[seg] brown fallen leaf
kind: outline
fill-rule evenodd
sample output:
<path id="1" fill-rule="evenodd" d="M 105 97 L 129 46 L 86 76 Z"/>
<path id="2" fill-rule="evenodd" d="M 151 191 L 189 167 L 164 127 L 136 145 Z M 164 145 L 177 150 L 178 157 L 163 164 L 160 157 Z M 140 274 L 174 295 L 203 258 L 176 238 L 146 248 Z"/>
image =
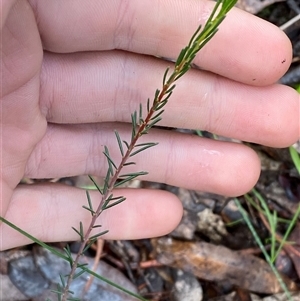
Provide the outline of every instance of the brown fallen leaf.
<path id="1" fill-rule="evenodd" d="M 170 238 L 161 238 L 157 240 L 153 240 L 156 258 L 160 263 L 181 269 L 188 272 L 192 273 L 199 278 L 211 281 L 226 281 L 237 287 L 254 292 L 268 294 L 274 294 L 282 291 L 278 282 L 269 265 L 263 260 L 254 256 L 231 250 L 223 246 L 218 246 L 203 242 L 183 242 L 174 240 Z M 296 286 L 294 282 L 283 276 L 282 277 L 289 290 L 296 290 Z"/>

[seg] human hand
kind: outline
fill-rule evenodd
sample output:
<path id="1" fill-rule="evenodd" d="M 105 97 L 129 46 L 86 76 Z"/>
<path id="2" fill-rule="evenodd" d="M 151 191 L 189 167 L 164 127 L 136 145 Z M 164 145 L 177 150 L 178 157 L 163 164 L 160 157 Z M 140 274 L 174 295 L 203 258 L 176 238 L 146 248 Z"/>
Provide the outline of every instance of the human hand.
<path id="1" fill-rule="evenodd" d="M 44 241 L 62 241 L 79 239 L 71 227 L 82 221 L 85 226 L 89 223 L 90 214 L 81 207 L 86 203 L 85 190 L 56 184 L 17 185 L 22 178 L 56 178 L 87 174 L 103 176 L 106 170 L 102 147 L 107 144 L 113 157 L 118 161 L 118 148 L 113 131 L 117 128 L 123 138 L 130 135 L 130 114 L 160 87 L 164 70 L 172 64 L 153 56 L 176 58 L 195 30 L 208 16 L 213 3 L 207 1 L 177 0 L 163 2 L 150 0 L 112 1 L 48 1 L 44 0 L 20 1 L 4 0 L 2 4 L 1 51 L 2 78 L 1 121 L 2 130 L 1 215 L 21 228 Z M 287 69 L 291 61 L 291 46 L 285 35 L 273 26 L 235 8 L 228 15 L 217 34 L 195 59 L 195 64 L 208 71 L 192 70 L 180 80 L 166 108 L 161 125 L 180 128 L 201 129 L 225 136 L 276 147 L 288 146 L 299 138 L 299 95 L 290 88 L 274 84 Z M 150 172 L 143 179 L 199 190 L 204 190 L 227 195 L 240 195 L 249 190 L 259 178 L 260 166 L 256 153 L 243 145 L 209 140 L 154 128 L 145 138 L 149 141 L 159 142 L 158 146 L 137 156 L 135 170 L 144 170 Z M 120 189 L 116 194 L 127 196 L 127 201 L 104 212 L 99 223 L 109 230 L 106 239 L 130 239 L 162 235 L 172 230 L 180 220 L 182 212 L 181 204 L 173 194 L 162 191 L 131 189 Z M 29 243 L 27 239 L 2 223 L 1 230 L 1 250 Z M 91 192 L 92 202 L 99 203 L 99 193 Z"/>

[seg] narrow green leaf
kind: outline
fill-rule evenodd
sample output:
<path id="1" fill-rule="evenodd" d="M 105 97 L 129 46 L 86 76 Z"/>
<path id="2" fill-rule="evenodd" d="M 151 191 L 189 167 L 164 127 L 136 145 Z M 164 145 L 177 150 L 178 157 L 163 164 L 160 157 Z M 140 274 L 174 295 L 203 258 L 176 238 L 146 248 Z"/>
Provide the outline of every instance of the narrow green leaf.
<path id="1" fill-rule="evenodd" d="M 114 198 L 113 195 L 114 194 L 110 194 L 107 198 L 107 200 L 110 200 Z"/>
<path id="2" fill-rule="evenodd" d="M 150 131 L 148 130 L 150 129 L 156 124 L 163 119 L 159 117 L 157 118 L 150 123 L 149 123 L 145 129 L 146 131 Z M 132 155 L 133 154 L 129 155 L 132 156 Z"/>
<path id="3" fill-rule="evenodd" d="M 156 101 L 156 98 L 157 100 L 160 94 L 160 90 L 158 89 L 156 89 L 154 97 L 154 101 Z"/>
<path id="4" fill-rule="evenodd" d="M 225 12 L 226 15 L 235 5 L 237 1 L 238 0 L 233 0 L 231 1 L 223 1 L 222 6 L 222 10 L 226 11 Z"/>
<path id="5" fill-rule="evenodd" d="M 115 130 L 115 133 L 119 147 L 121 155 L 122 155 L 123 158 L 124 156 L 124 152 L 122 144 L 122 141 L 118 132 L 118 131 Z"/>
<path id="6" fill-rule="evenodd" d="M 114 188 L 118 187 L 126 183 L 135 178 L 136 177 L 129 177 L 127 178 L 115 183 L 114 186 Z"/>
<path id="7" fill-rule="evenodd" d="M 277 212 L 275 211 L 274 210 L 272 216 L 271 214 L 271 219 L 269 220 L 271 229 L 271 251 L 270 249 L 271 257 L 271 261 L 274 263 L 276 259 L 275 255 L 276 251 L 276 229 L 278 221 L 277 218 Z"/>
<path id="8" fill-rule="evenodd" d="M 101 208 L 101 210 L 105 210 L 106 206 L 109 204 L 109 200 L 106 199 L 103 204 Z"/>
<path id="9" fill-rule="evenodd" d="M 65 250 L 68 254 L 69 255 L 71 256 L 71 252 L 69 244 L 68 243 L 64 249 L 65 249 Z"/>
<path id="10" fill-rule="evenodd" d="M 139 124 L 142 124 L 143 122 L 142 109 L 142 105 L 140 102 L 139 111 Z"/>
<path id="11" fill-rule="evenodd" d="M 234 200 L 236 205 L 238 208 L 244 219 L 256 242 L 259 246 L 270 267 L 275 275 L 280 285 L 283 289 L 289 298 L 289 300 L 292 300 L 291 296 L 287 287 L 279 273 L 274 265 L 271 260 L 269 255 L 266 250 L 260 238 L 254 228 L 249 218 L 247 213 L 243 207 L 241 205 L 238 199 L 236 197 Z"/>
<path id="12" fill-rule="evenodd" d="M 134 126 L 135 128 L 137 125 L 137 111 L 134 111 L 133 115 L 132 113 L 131 115 L 132 123 Z"/>
<path id="13" fill-rule="evenodd" d="M 73 261 L 73 260 L 70 248 L 68 244 L 67 243 L 66 247 L 63 248 L 63 249 L 65 252 L 66 256 L 68 259 L 68 261 L 70 265 L 70 267 L 72 267 Z"/>
<path id="14" fill-rule="evenodd" d="M 154 105 L 154 110 L 157 111 L 159 111 L 162 107 L 166 105 L 167 101 L 167 99 L 163 99 L 165 100 L 161 100 L 160 102 L 156 103 L 155 107 Z"/>
<path id="15" fill-rule="evenodd" d="M 84 269 L 82 268 L 88 267 L 88 263 L 78 263 L 77 268 Z"/>
<path id="16" fill-rule="evenodd" d="M 104 202 L 101 209 L 104 210 L 105 208 L 113 197 L 113 194 L 112 194 L 108 196 Z"/>
<path id="17" fill-rule="evenodd" d="M 123 166 L 134 165 L 137 163 L 133 162 L 128 162 L 123 164 L 125 165 Z"/>
<path id="18" fill-rule="evenodd" d="M 94 211 L 90 196 L 89 192 L 90 191 L 86 190 L 86 194 L 88 202 L 89 207 L 92 212 Z"/>
<path id="19" fill-rule="evenodd" d="M 282 239 L 275 255 L 275 257 L 276 259 L 284 246 L 284 244 L 287 240 L 292 230 L 296 224 L 298 219 L 300 216 L 300 205 L 299 205 L 292 219 L 288 224 L 288 228 L 285 233 Z"/>
<path id="20" fill-rule="evenodd" d="M 127 141 L 123 140 L 123 142 L 126 146 L 128 150 L 129 149 L 129 145 Z"/>
<path id="21" fill-rule="evenodd" d="M 150 98 L 148 98 L 147 101 L 147 113 L 149 113 L 150 109 Z"/>
<path id="22" fill-rule="evenodd" d="M 149 144 L 143 147 L 142 147 L 139 149 L 131 153 L 130 156 L 131 157 L 147 149 L 155 146 L 159 144 L 157 143 L 149 143 Z M 154 121 L 153 124 L 155 124 Z"/>
<path id="23" fill-rule="evenodd" d="M 191 47 L 196 39 L 197 37 L 197 36 L 201 30 L 202 26 L 203 25 L 199 25 L 198 27 L 192 36 L 188 45 L 186 48 L 187 48 L 186 50 L 187 52 L 187 49 L 191 48 Z"/>
<path id="24" fill-rule="evenodd" d="M 132 141 L 133 141 L 136 135 L 136 127 L 132 126 L 134 125 L 132 124 L 131 140 Z"/>
<path id="25" fill-rule="evenodd" d="M 190 64 L 188 64 L 184 66 L 181 71 L 179 75 L 177 77 L 176 75 L 176 80 L 177 80 L 181 77 L 187 72 L 189 71 L 191 67 L 190 68 Z"/>
<path id="26" fill-rule="evenodd" d="M 107 147 L 105 145 L 105 151 L 102 153 L 106 156 L 109 166 L 110 168 L 111 166 L 112 165 L 116 170 L 117 168 L 117 167 L 111 158 Z M 112 176 L 113 175 L 113 171 L 111 167 L 112 172 L 111 170 L 110 172 Z"/>
<path id="27" fill-rule="evenodd" d="M 199 46 L 198 49 L 200 49 L 196 51 L 198 51 L 204 47 L 212 38 L 217 32 L 218 30 L 217 28 L 213 30 L 212 30 L 207 37 L 208 38 L 205 38 Z M 221 22 L 223 21 L 222 19 Z"/>
<path id="28" fill-rule="evenodd" d="M 173 92 L 172 91 L 170 92 L 165 94 L 164 97 L 159 104 L 157 104 L 156 108 L 155 106 L 155 111 L 157 111 L 161 110 L 162 107 L 166 105 Z"/>
<path id="29" fill-rule="evenodd" d="M 97 239 L 91 240 L 90 238 L 90 240 L 86 245 L 82 252 L 83 255 L 91 246 L 92 245 L 96 242 Z"/>
<path id="30" fill-rule="evenodd" d="M 94 240 L 100 237 L 101 236 L 102 236 L 107 233 L 108 233 L 108 230 L 104 230 L 106 231 L 103 231 L 90 237 L 91 240 Z"/>
<path id="31" fill-rule="evenodd" d="M 107 200 L 110 200 L 108 201 L 117 200 L 125 197 L 122 196 L 119 196 L 115 197 L 111 197 Z"/>
<path id="32" fill-rule="evenodd" d="M 83 225 L 81 221 L 80 222 L 80 231 L 81 237 L 84 237 Z"/>
<path id="33" fill-rule="evenodd" d="M 110 285 L 115 288 L 124 292 L 127 294 L 136 298 L 139 300 L 144 301 L 151 301 L 147 299 L 146 299 L 141 296 L 126 289 L 122 286 L 115 283 L 104 277 L 89 269 L 85 268 L 88 273 L 94 277 Z"/>
<path id="34" fill-rule="evenodd" d="M 110 177 L 110 170 L 108 170 L 105 178 L 104 179 L 103 195 L 104 193 L 105 195 L 109 187 Z"/>
<path id="35" fill-rule="evenodd" d="M 167 75 L 169 71 L 170 68 L 168 67 L 164 73 L 163 78 L 163 87 L 166 83 L 167 79 Z"/>
<path id="36" fill-rule="evenodd" d="M 103 204 L 101 208 L 102 210 L 106 209 L 106 207 L 109 203 L 112 199 L 113 200 L 120 198 L 121 197 L 113 197 L 113 194 L 110 194 L 106 199 Z"/>
<path id="37" fill-rule="evenodd" d="M 59 275 L 62 286 L 64 288 L 66 284 L 63 276 L 61 275 Z"/>
<path id="38" fill-rule="evenodd" d="M 121 196 L 117 196 L 119 197 L 112 198 L 105 203 L 106 204 L 102 206 L 102 210 L 106 210 L 107 208 L 111 207 L 111 202 L 113 201 L 117 201 L 113 203 L 116 204 L 117 202 L 120 203 L 126 200 L 126 197 Z"/>
<path id="39" fill-rule="evenodd" d="M 139 172 L 129 173 L 120 175 L 120 178 L 127 177 L 135 176 L 133 177 L 135 177 L 143 175 L 147 175 L 148 173 L 149 172 L 141 171 Z"/>
<path id="40" fill-rule="evenodd" d="M 79 231 L 74 227 L 70 227 L 80 236 L 82 242 L 82 238 Z"/>
<path id="41" fill-rule="evenodd" d="M 93 217 L 95 215 L 95 211 L 92 210 L 88 207 L 84 205 L 81 207 L 83 208 L 90 212 Z"/>
<path id="42" fill-rule="evenodd" d="M 98 228 L 102 227 L 102 225 L 95 225 L 91 228 Z"/>
<path id="43" fill-rule="evenodd" d="M 108 204 L 103 210 L 109 209 L 110 208 L 121 203 L 122 202 L 126 200 L 125 196 L 124 198 L 121 199 L 111 204 Z"/>
<path id="44" fill-rule="evenodd" d="M 150 145 L 153 146 L 157 145 L 159 143 L 148 142 L 144 142 L 146 143 L 140 143 L 135 145 L 135 148 L 138 147 Z"/>
<path id="45" fill-rule="evenodd" d="M 179 55 L 175 63 L 175 68 L 180 65 L 184 58 L 187 50 L 189 48 L 187 47 L 186 47 L 181 50 Z M 194 35 L 196 34 L 195 32 Z"/>
<path id="46" fill-rule="evenodd" d="M 132 180 L 140 175 L 143 175 L 141 174 L 133 176 L 130 176 L 124 179 L 119 181 L 120 182 L 115 183 L 114 188 L 118 187 L 124 184 L 125 183 L 126 183 Z"/>
<path id="47" fill-rule="evenodd" d="M 166 94 L 171 92 L 175 89 L 176 85 L 174 84 L 175 85 L 170 85 L 172 86 L 168 88 L 165 93 L 166 93 Z"/>
<path id="48" fill-rule="evenodd" d="M 81 221 L 80 224 L 80 228 L 79 232 L 76 228 L 72 227 L 72 228 L 80 237 L 81 242 L 83 242 L 84 238 L 84 236 L 83 225 Z"/>
<path id="49" fill-rule="evenodd" d="M 173 92 L 174 91 L 172 91 L 168 92 L 165 96 L 164 101 L 167 103 Z"/>
<path id="50" fill-rule="evenodd" d="M 295 166 L 299 174 L 300 174 L 300 157 L 296 149 L 292 146 L 290 146 L 289 149 L 290 155 Z"/>
<path id="51" fill-rule="evenodd" d="M 204 137 L 202 131 L 200 130 L 195 130 L 196 134 L 201 137 Z"/>
<path id="52" fill-rule="evenodd" d="M 119 197 L 117 201 L 112 203 L 112 204 L 110 203 L 111 201 L 104 203 L 106 204 L 102 206 L 102 210 L 105 210 L 113 206 L 122 202 L 126 200 L 126 198 L 124 197 Z"/>
<path id="53" fill-rule="evenodd" d="M 162 110 L 159 112 L 150 119 L 151 120 L 153 120 L 157 118 L 164 113 L 164 110 Z"/>
<path id="54" fill-rule="evenodd" d="M 107 155 L 108 150 L 107 146 L 104 146 L 104 150 L 103 154 L 105 155 L 107 161 L 109 174 L 112 175 L 113 175 L 113 166 L 110 160 L 109 159 L 109 152 Z"/>
<path id="55" fill-rule="evenodd" d="M 103 193 L 102 189 L 101 189 L 93 178 L 92 176 L 88 175 L 88 176 L 95 186 L 97 190 L 98 190 L 101 195 L 103 195 Z"/>
<path id="56" fill-rule="evenodd" d="M 217 0 L 217 1 L 208 19 L 207 19 L 205 27 L 209 26 L 212 21 L 216 18 L 216 14 L 218 10 L 221 15 L 223 13 L 222 8 L 223 4 L 223 0 Z M 219 10 L 219 8 L 221 5 L 221 9 Z"/>
<path id="57" fill-rule="evenodd" d="M 79 277 L 86 272 L 83 270 L 79 271 L 78 273 L 74 274 L 73 279 L 75 279 Z"/>
<path id="58" fill-rule="evenodd" d="M 137 122 L 137 113 L 135 110 L 133 114 L 131 114 L 131 121 L 132 129 L 131 140 L 132 142 L 136 134 Z"/>
<path id="59" fill-rule="evenodd" d="M 142 130 L 141 135 L 145 135 L 148 134 L 150 128 L 146 127 L 145 127 L 143 131 Z"/>
<path id="60" fill-rule="evenodd" d="M 63 300 L 62 299 L 62 294 L 64 293 L 60 290 L 62 289 L 58 283 L 57 288 L 57 290 L 53 289 L 50 290 L 51 292 L 57 295 L 59 301 Z"/>

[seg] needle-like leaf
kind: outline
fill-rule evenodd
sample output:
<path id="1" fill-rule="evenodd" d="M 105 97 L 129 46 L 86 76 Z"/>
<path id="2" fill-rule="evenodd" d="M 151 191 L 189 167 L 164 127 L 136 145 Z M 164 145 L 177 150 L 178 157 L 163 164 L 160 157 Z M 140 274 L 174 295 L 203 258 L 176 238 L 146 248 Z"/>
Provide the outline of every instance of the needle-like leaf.
<path id="1" fill-rule="evenodd" d="M 147 143 L 146 145 L 135 151 L 130 154 L 130 157 L 134 156 L 139 153 L 149 148 L 157 145 L 159 143 Z M 157 121 L 155 120 L 150 124 L 153 124 L 157 123 L 160 120 L 159 117 Z"/>
<path id="2" fill-rule="evenodd" d="M 121 155 L 122 155 L 122 157 L 124 156 L 124 152 L 123 148 L 122 141 L 118 132 L 119 131 L 115 131 L 115 133 L 117 140 Z"/>

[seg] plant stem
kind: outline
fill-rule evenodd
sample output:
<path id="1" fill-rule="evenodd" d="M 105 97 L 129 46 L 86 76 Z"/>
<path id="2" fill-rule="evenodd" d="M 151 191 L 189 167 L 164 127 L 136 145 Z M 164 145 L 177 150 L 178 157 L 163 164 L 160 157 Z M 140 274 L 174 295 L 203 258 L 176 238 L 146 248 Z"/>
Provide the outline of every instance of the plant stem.
<path id="1" fill-rule="evenodd" d="M 92 217 L 90 224 L 86 232 L 82 241 L 79 249 L 73 262 L 71 270 L 62 295 L 62 301 L 66 301 L 69 289 L 74 277 L 79 261 L 80 257 L 83 255 L 83 251 L 89 240 L 89 238 L 97 219 L 101 214 L 104 211 L 103 206 L 108 197 L 112 192 L 114 188 L 115 184 L 119 177 L 120 173 L 131 154 L 138 140 L 143 134 L 147 125 L 149 124 L 151 119 L 156 111 L 155 106 L 163 100 L 166 95 L 166 90 L 167 92 L 169 88 L 175 81 L 176 75 L 178 75 L 182 68 L 178 68 L 180 69 L 174 71 L 168 80 L 166 84 L 164 84 L 161 91 L 154 101 L 153 104 L 144 121 L 140 126 L 139 124 L 138 130 L 135 135 L 131 141 L 127 150 L 114 174 L 111 179 L 105 194 L 103 194 L 100 203 Z M 183 66 L 183 64 L 180 65 Z"/>
<path id="2" fill-rule="evenodd" d="M 79 262 L 79 260 L 90 240 L 95 241 L 98 236 L 90 238 L 90 234 L 95 227 L 96 221 L 103 211 L 108 208 L 108 204 L 112 196 L 112 192 L 115 187 L 121 171 L 124 167 L 130 157 L 145 149 L 155 145 L 155 143 L 143 144 L 144 148 L 143 147 L 137 151 L 133 151 L 137 144 L 138 139 L 149 131 L 156 123 L 160 121 L 160 117 L 163 112 L 162 108 L 165 106 L 175 87 L 175 82 L 191 68 L 191 64 L 196 55 L 203 46 L 213 37 L 228 11 L 234 6 L 237 0 L 218 0 L 210 16 L 202 30 L 200 25 L 197 29 L 187 45 L 180 53 L 175 64 L 173 72 L 167 79 L 168 69 L 165 72 L 161 89 L 156 91 L 151 108 L 148 99 L 147 108 L 147 114 L 144 120 L 140 115 L 138 123 L 136 119 L 136 111 L 132 116 L 132 136 L 129 144 L 124 142 L 128 148 L 124 155 L 123 152 L 122 142 L 117 134 L 117 137 L 122 157 L 121 161 L 117 167 L 109 155 L 108 149 L 105 147 L 104 155 L 106 156 L 109 166 L 105 180 L 105 185 L 103 191 L 98 189 L 102 196 L 101 200 L 95 212 L 91 207 L 89 210 L 92 214 L 92 218 L 89 227 L 83 236 L 82 229 L 79 231 L 75 230 L 81 236 L 81 246 L 74 260 L 70 259 L 72 267 L 66 283 L 63 288 L 61 299 L 63 301 L 67 300 L 71 283 L 74 278 Z M 145 173 L 141 172 L 134 175 L 132 174 L 125 180 L 129 180 L 132 178 Z M 120 199 L 124 200 L 124 197 L 120 197 Z M 113 173 L 113 166 L 115 170 Z"/>

